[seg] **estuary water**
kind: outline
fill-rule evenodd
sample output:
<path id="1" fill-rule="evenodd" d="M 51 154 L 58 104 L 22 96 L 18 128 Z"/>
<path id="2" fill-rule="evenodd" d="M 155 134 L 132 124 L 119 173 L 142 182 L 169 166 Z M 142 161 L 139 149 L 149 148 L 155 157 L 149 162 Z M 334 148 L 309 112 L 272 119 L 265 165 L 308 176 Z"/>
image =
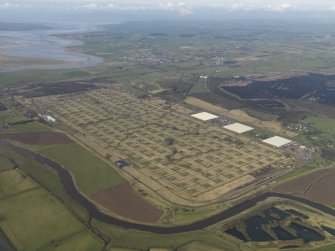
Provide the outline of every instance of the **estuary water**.
<path id="1" fill-rule="evenodd" d="M 103 62 L 102 58 L 70 51 L 68 47 L 80 45 L 82 42 L 80 41 L 62 38 L 56 35 L 78 33 L 98 29 L 94 27 L 82 26 L 70 26 L 60 25 L 55 27 L 50 27 L 46 29 L 15 31 L 0 31 L 0 61 L 2 56 L 6 56 L 22 58 L 33 59 L 42 59 L 46 64 L 34 63 L 23 63 L 3 65 L 0 64 L 0 72 L 11 72 L 36 69 L 71 69 L 94 66 Z"/>

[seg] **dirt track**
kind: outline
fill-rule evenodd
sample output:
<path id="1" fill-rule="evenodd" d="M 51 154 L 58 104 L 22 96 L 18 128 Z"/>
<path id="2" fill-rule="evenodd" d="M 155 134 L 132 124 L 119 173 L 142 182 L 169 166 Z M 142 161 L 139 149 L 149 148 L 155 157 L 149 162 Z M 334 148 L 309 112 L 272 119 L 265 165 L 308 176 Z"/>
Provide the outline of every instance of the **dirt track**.
<path id="1" fill-rule="evenodd" d="M 97 202 L 110 210 L 115 213 L 126 218 L 136 221 L 144 222 L 149 223 L 154 223 L 158 221 L 163 213 L 162 211 L 156 208 L 139 196 L 131 187 L 128 183 L 124 183 L 94 194 L 91 196 L 93 200 Z"/>
<path id="2" fill-rule="evenodd" d="M 62 133 L 48 132 L 33 132 L 29 133 L 4 133 L 0 134 L 0 138 L 5 139 L 7 139 L 17 141 L 24 144 L 31 145 L 42 145 L 63 144 L 68 144 L 72 142 L 66 135 Z"/>
<path id="3" fill-rule="evenodd" d="M 308 174 L 278 185 L 274 190 L 275 192 L 284 193 L 292 193 L 311 200 L 327 204 L 335 203 L 335 195 L 334 191 L 335 183 L 335 167 L 330 169 L 324 169 Z"/>

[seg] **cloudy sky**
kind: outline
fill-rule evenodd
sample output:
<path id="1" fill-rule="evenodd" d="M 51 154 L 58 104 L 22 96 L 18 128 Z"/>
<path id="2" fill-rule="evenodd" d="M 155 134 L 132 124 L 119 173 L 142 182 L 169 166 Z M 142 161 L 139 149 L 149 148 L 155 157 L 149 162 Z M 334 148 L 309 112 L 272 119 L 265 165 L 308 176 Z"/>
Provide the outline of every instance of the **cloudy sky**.
<path id="1" fill-rule="evenodd" d="M 210 17 L 215 14 L 220 17 L 224 13 L 237 16 L 240 12 L 243 15 L 253 15 L 257 17 L 259 12 L 268 15 L 289 15 L 293 16 L 298 13 L 318 13 L 320 19 L 324 14 L 335 18 L 335 0 L 239 0 L 0 0 L 0 20 L 6 20 L 25 16 L 29 14 L 33 17 L 43 15 L 48 18 L 48 13 L 60 13 L 63 15 L 73 16 L 77 14 L 91 14 L 96 16 L 117 13 L 123 17 L 127 15 L 129 16 L 140 15 L 144 16 L 149 14 L 159 16 L 165 15 L 195 18 L 196 17 Z"/>
<path id="2" fill-rule="evenodd" d="M 65 9 L 74 11 L 83 10 L 97 11 L 120 10 L 134 10 L 157 9 L 169 11 L 176 11 L 185 15 L 190 14 L 194 8 L 204 7 L 221 8 L 230 11 L 270 11 L 274 12 L 291 11 L 335 11 L 335 0 L 322 0 L 318 1 L 314 0 L 236 0 L 181 0 L 183 1 L 173 0 L 168 1 L 160 0 L 0 0 L 0 8 L 2 12 L 6 10 L 12 10 L 16 8 L 52 8 Z"/>

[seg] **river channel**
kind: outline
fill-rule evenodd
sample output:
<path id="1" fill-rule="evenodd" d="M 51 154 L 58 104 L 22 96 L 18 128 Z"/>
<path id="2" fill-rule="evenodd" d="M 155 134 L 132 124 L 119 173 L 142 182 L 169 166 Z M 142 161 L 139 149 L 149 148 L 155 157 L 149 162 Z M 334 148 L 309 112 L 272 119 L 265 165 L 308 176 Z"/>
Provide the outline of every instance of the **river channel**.
<path id="1" fill-rule="evenodd" d="M 77 188 L 70 173 L 57 163 L 41 155 L 15 145 L 3 140 L 0 140 L 0 145 L 25 157 L 30 158 L 42 164 L 48 165 L 57 172 L 64 187 L 67 192 L 71 197 L 75 201 L 85 208 L 91 218 L 101 221 L 105 223 L 128 229 L 132 229 L 160 234 L 167 234 L 180 233 L 200 230 L 215 224 L 221 221 L 226 220 L 237 215 L 263 201 L 271 197 L 286 199 L 304 204 L 319 210 L 330 215 L 335 216 L 335 210 L 326 206 L 303 198 L 292 195 L 269 192 L 261 194 L 234 206 L 222 212 L 199 221 L 190 224 L 177 226 L 158 226 L 136 223 L 120 219 L 104 213 L 99 210 L 96 205 L 83 195 Z"/>

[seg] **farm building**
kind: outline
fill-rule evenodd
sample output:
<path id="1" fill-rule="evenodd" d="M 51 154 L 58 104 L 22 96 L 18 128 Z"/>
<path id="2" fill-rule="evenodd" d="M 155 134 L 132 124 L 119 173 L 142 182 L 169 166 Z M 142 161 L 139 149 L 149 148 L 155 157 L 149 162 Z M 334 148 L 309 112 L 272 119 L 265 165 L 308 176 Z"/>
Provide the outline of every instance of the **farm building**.
<path id="1" fill-rule="evenodd" d="M 218 116 L 205 112 L 200 112 L 202 113 L 199 113 L 191 115 L 193 117 L 199 119 L 203 121 L 206 121 L 218 118 Z"/>
<path id="2" fill-rule="evenodd" d="M 263 140 L 263 142 L 271 145 L 277 147 L 281 147 L 289 144 L 293 142 L 292 141 L 278 136 L 276 136 Z"/>
<path id="3" fill-rule="evenodd" d="M 129 164 L 128 165 L 127 161 L 123 160 L 119 160 L 115 162 L 116 166 L 119 168 L 123 168 L 128 166 Z"/>
<path id="4" fill-rule="evenodd" d="M 235 124 L 231 124 L 223 127 L 226 129 L 240 134 L 241 134 L 245 132 L 247 132 L 253 130 L 254 130 L 254 128 L 238 123 L 233 123 Z"/>
<path id="5" fill-rule="evenodd" d="M 49 115 L 38 114 L 40 115 L 38 116 L 46 122 L 51 123 L 56 123 L 56 119 L 53 117 Z"/>

